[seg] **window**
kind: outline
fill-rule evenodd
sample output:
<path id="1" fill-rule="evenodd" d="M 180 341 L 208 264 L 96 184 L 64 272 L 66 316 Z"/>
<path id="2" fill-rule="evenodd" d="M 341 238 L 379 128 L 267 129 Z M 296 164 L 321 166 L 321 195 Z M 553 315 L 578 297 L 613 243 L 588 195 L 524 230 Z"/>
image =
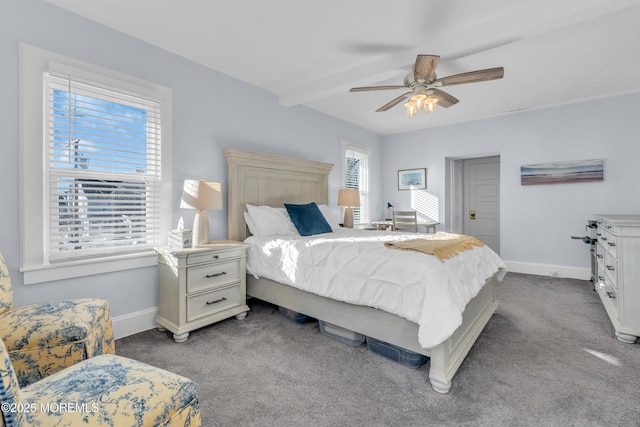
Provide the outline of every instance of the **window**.
<path id="1" fill-rule="evenodd" d="M 342 148 L 344 161 L 343 164 L 344 189 L 358 189 L 360 196 L 360 208 L 353 208 L 354 223 L 368 223 L 371 221 L 370 216 L 369 172 L 369 150 L 365 147 L 356 145 L 347 141 L 342 141 Z"/>
<path id="2" fill-rule="evenodd" d="M 22 84 L 23 123 L 39 123 L 39 132 L 29 131 L 27 127 L 21 128 L 22 169 L 22 206 L 25 213 L 22 226 L 23 248 L 22 270 L 25 274 L 25 283 L 30 283 L 142 266 L 154 263 L 153 248 L 166 241 L 168 226 L 162 218 L 170 218 L 170 208 L 161 196 L 167 189 L 170 170 L 165 159 L 170 153 L 165 126 L 170 120 L 170 90 L 144 82 L 138 82 L 127 76 L 117 76 L 111 72 L 23 45 L 21 49 L 21 74 L 25 82 L 38 78 L 39 95 Z"/>
<path id="3" fill-rule="evenodd" d="M 133 94 L 97 86 L 89 82 L 81 82 L 72 76 L 49 72 L 44 74 L 48 108 L 44 118 L 47 124 L 45 142 L 48 152 L 45 177 L 48 181 L 49 257 L 51 262 L 79 257 L 102 256 L 105 252 L 119 253 L 151 248 L 159 244 L 161 157 L 160 135 L 161 123 L 159 103 Z"/>

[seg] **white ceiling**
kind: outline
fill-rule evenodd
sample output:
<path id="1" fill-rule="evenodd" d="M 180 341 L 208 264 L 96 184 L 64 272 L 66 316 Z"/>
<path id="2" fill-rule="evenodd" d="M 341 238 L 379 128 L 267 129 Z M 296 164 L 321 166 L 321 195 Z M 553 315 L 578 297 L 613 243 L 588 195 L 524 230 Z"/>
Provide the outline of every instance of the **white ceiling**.
<path id="1" fill-rule="evenodd" d="M 46 0 L 54 4 L 201 64 L 276 94 L 283 106 L 304 105 L 384 135 L 638 91 L 640 91 L 640 0 L 333 0 L 315 1 L 293 0 L 90 0 Z M 502 80 L 446 87 L 445 91 L 459 99 L 459 103 L 447 109 L 441 108 L 435 113 L 406 117 L 401 104 L 385 112 L 374 111 L 406 90 L 349 93 L 351 87 L 402 83 L 418 54 L 440 54 L 438 77 L 486 68 L 503 66 L 506 74 Z"/>

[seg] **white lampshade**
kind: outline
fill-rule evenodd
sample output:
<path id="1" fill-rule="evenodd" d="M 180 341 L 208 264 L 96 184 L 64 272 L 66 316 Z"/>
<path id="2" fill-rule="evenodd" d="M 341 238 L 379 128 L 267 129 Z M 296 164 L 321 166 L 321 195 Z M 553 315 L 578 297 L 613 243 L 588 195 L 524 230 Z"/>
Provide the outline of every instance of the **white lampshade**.
<path id="1" fill-rule="evenodd" d="M 222 199 L 221 184 L 216 182 L 208 182 L 203 179 L 201 180 L 184 180 L 183 192 L 180 207 L 181 208 L 207 210 L 218 210 L 222 209 Z"/>
<path id="2" fill-rule="evenodd" d="M 193 247 L 209 243 L 210 239 L 209 222 L 207 210 L 222 210 L 222 199 L 221 184 L 216 182 L 208 182 L 203 179 L 201 180 L 185 180 L 184 183 L 181 201 L 180 208 L 191 209 L 197 209 L 194 219 L 193 232 Z"/>
<path id="3" fill-rule="evenodd" d="M 344 221 L 344 227 L 349 228 L 353 228 L 353 207 L 359 207 L 360 205 L 359 191 L 356 189 L 345 189 L 339 190 L 338 199 L 338 206 L 345 206 Z"/>
<path id="4" fill-rule="evenodd" d="M 359 190 L 355 189 L 345 189 L 339 190 L 338 199 L 338 206 L 351 207 L 359 207 L 360 205 Z"/>

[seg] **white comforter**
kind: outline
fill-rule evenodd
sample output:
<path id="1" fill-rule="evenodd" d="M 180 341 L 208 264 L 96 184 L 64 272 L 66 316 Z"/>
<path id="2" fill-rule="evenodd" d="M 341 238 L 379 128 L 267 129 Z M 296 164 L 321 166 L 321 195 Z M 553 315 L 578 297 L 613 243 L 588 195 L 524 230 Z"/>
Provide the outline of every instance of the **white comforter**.
<path id="1" fill-rule="evenodd" d="M 263 277 L 326 297 L 354 304 L 374 307 L 395 314 L 419 325 L 419 344 L 428 350 L 446 340 L 461 323 L 465 306 L 479 291 L 489 277 L 500 270 L 502 276 L 506 270 L 506 266 L 495 252 L 486 246 L 474 248 L 443 262 L 434 256 L 412 251 L 406 251 L 385 247 L 384 241 L 416 239 L 416 234 L 387 233 L 359 230 L 341 229 L 336 232 L 307 237 L 297 236 L 250 237 L 245 241 L 251 244 L 248 253 L 247 268 L 249 273 L 257 277 Z"/>

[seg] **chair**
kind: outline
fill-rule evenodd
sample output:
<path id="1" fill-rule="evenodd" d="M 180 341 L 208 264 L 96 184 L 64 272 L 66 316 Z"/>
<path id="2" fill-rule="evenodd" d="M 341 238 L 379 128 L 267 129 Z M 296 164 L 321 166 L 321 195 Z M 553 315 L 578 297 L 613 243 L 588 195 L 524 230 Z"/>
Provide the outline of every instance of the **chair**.
<path id="1" fill-rule="evenodd" d="M 120 427 L 163 426 L 201 426 L 201 417 L 195 382 L 179 375 L 130 359 L 111 354 L 98 356 L 85 360 L 23 388 L 19 387 L 17 378 L 4 343 L 0 342 L 0 407 L 0 426 L 116 426 Z"/>
<path id="2" fill-rule="evenodd" d="M 12 286 L 7 266 L 0 252 L 0 334 L 5 344 L 21 387 L 26 386 L 85 359 L 102 354 L 115 354 L 114 339 L 108 301 L 100 299 L 79 299 L 27 305 L 17 308 L 13 307 L 13 297 Z"/>
<path id="3" fill-rule="evenodd" d="M 393 223 L 393 230 L 398 230 L 416 232 L 418 231 L 417 222 L 417 211 L 393 211 L 392 219 Z"/>

